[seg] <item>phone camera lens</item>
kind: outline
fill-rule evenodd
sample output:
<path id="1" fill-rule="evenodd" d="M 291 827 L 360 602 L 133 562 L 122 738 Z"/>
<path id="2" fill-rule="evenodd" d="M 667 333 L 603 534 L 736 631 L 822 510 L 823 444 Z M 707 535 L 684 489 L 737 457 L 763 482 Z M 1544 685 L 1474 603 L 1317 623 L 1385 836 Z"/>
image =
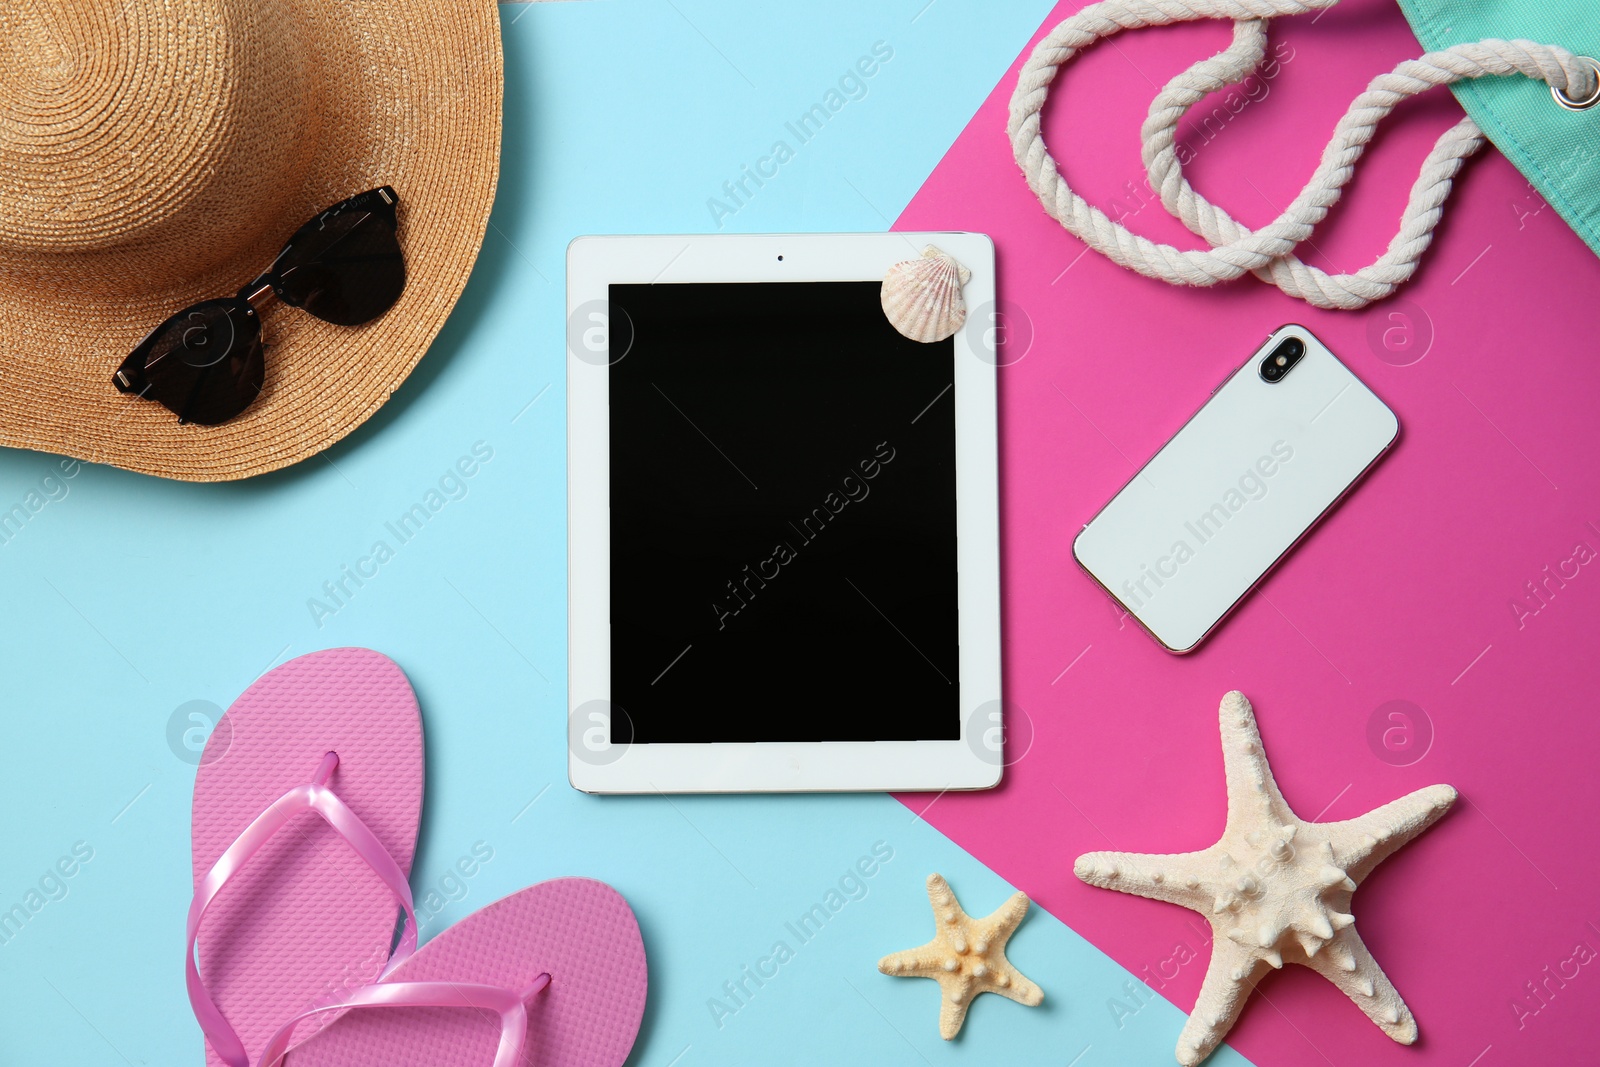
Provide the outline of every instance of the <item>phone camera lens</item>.
<path id="1" fill-rule="evenodd" d="M 1262 379 L 1269 383 L 1277 383 L 1290 373 L 1306 353 L 1306 345 L 1300 338 L 1290 337 L 1277 344 L 1259 365 L 1259 373 Z"/>

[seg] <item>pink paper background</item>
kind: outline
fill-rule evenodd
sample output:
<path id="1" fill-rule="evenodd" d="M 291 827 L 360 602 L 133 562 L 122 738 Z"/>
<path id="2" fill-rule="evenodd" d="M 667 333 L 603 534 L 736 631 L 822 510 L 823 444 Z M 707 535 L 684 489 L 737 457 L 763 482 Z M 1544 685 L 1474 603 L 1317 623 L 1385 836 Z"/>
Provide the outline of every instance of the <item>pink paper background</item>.
<path id="1" fill-rule="evenodd" d="M 1600 950 L 1596 682 L 1600 677 L 1600 558 L 1589 563 L 1520 621 L 1511 602 L 1583 544 L 1600 551 L 1599 262 L 1492 149 L 1467 165 L 1422 270 L 1397 298 L 1359 313 L 1320 312 L 1251 279 L 1211 290 L 1178 290 L 1112 266 L 1045 216 L 1014 165 L 1004 131 L 1015 65 L 896 223 L 904 229 L 962 228 L 994 235 L 1013 346 L 1027 351 L 1001 374 L 1006 677 L 1012 766 L 1000 791 L 905 800 L 928 820 L 1131 970 L 1144 970 L 1181 1009 L 1192 1007 L 1207 955 L 1161 974 L 1179 941 L 1200 949 L 1204 921 L 1184 909 L 1084 886 L 1071 875 L 1074 857 L 1087 850 L 1180 851 L 1213 843 L 1225 817 L 1215 708 L 1225 690 L 1241 688 L 1254 702 L 1278 781 L 1303 818 L 1345 819 L 1434 781 L 1455 784 L 1463 798 L 1440 824 L 1381 868 L 1355 897 L 1358 928 L 1417 1016 L 1423 1037 L 1412 1049 L 1393 1044 L 1329 983 L 1298 967 L 1267 978 L 1229 1040 L 1260 1065 L 1323 1063 L 1414 1067 L 1592 1062 L 1600 998 L 1600 959 L 1568 963 L 1580 941 Z M 1172 658 L 1114 610 L 1071 560 L 1071 537 L 1271 329 L 1293 320 L 1311 327 L 1398 413 L 1404 430 L 1396 450 L 1195 656 Z M 1349 0 L 1334 11 L 1278 22 L 1271 37 L 1289 47 L 1264 99 L 1241 108 L 1211 139 L 1192 133 L 1194 183 L 1249 225 L 1265 224 L 1305 181 L 1338 115 L 1374 74 L 1421 51 L 1391 0 Z M 1144 188 L 1136 133 L 1158 85 L 1229 40 L 1225 25 L 1207 24 L 1125 33 L 1070 64 L 1046 108 L 1046 140 L 1076 188 L 1141 233 L 1189 247 L 1198 245 Z M 1461 114 L 1446 91 L 1405 106 L 1381 131 L 1346 202 L 1317 233 L 1310 261 L 1351 271 L 1383 250 L 1430 140 Z M 1369 740 L 1369 718 L 1392 700 L 1411 703 L 1412 749 Z M 1064 2 L 1046 27 L 1082 5 Z"/>

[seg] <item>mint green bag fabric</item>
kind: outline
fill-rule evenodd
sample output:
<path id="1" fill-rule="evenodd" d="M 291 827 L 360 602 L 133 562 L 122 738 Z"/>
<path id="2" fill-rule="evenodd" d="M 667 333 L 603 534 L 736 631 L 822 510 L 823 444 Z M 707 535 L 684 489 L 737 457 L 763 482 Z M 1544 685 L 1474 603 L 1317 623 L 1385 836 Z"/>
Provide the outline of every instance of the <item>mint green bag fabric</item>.
<path id="1" fill-rule="evenodd" d="M 1600 104 L 1579 111 L 1560 107 L 1546 85 L 1523 77 L 1467 79 L 1450 86 L 1461 104 L 1485 135 L 1525 176 L 1598 256 L 1600 252 Z M 1398 0 L 1419 41 L 1430 51 L 1488 38 L 1525 39 L 1557 45 L 1583 57 L 1600 57 L 1600 7 L 1592 0 Z"/>

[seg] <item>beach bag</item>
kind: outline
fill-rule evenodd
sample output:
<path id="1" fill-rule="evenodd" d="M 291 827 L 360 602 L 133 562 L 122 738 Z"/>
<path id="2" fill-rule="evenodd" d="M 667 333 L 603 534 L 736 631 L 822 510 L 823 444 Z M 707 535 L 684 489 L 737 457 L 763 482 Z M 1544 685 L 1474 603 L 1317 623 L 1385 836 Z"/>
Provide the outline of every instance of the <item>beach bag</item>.
<path id="1" fill-rule="evenodd" d="M 1009 109 L 1008 132 L 1015 160 L 1048 214 L 1092 247 L 1120 265 L 1173 284 L 1207 287 L 1252 273 L 1288 294 L 1322 308 L 1356 309 L 1389 296 L 1411 276 L 1432 238 L 1455 177 L 1464 161 L 1491 139 L 1598 255 L 1600 250 L 1600 70 L 1600 23 L 1583 0 L 1400 0 L 1427 53 L 1376 76 L 1340 119 L 1311 179 L 1277 219 L 1253 232 L 1199 194 L 1184 175 L 1174 138 L 1180 120 L 1201 98 L 1243 81 L 1265 57 L 1271 18 L 1327 9 L 1339 0 L 1103 0 L 1062 21 L 1038 43 L 1021 69 Z M 1208 18 L 1235 22 L 1229 48 L 1190 67 L 1159 90 L 1141 132 L 1142 154 L 1152 187 L 1170 212 L 1211 246 L 1186 251 L 1136 235 L 1069 188 L 1041 134 L 1041 112 L 1056 72 L 1078 52 L 1123 30 Z M 1330 274 L 1301 261 L 1293 252 L 1338 201 L 1378 123 L 1404 99 L 1439 85 L 1450 85 L 1468 114 L 1438 138 L 1413 186 L 1396 235 L 1376 262 L 1350 274 Z"/>

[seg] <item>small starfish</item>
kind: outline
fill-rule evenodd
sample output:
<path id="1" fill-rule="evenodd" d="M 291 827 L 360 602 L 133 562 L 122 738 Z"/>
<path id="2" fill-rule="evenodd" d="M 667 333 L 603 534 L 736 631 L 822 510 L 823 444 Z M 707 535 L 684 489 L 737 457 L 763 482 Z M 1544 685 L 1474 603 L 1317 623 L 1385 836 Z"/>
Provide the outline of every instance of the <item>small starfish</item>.
<path id="1" fill-rule="evenodd" d="M 978 993 L 993 992 L 1028 1006 L 1040 1005 L 1044 993 L 1011 965 L 1003 953 L 1006 943 L 1028 913 L 1029 897 L 1019 891 L 991 915 L 977 920 L 964 912 L 945 879 L 937 873 L 928 876 L 927 885 L 936 920 L 935 939 L 917 948 L 884 956 L 877 968 L 886 975 L 927 977 L 936 980 L 941 988 L 940 1035 L 947 1040 L 953 1039 L 962 1027 L 969 1006 Z"/>
<path id="2" fill-rule="evenodd" d="M 1379 863 L 1433 824 L 1454 803 L 1458 792 L 1447 784 L 1424 788 L 1353 819 L 1329 823 L 1302 822 L 1289 808 L 1271 775 L 1250 703 L 1236 690 L 1221 700 L 1220 717 L 1228 806 L 1227 824 L 1220 842 L 1205 850 L 1171 856 L 1098 851 L 1080 856 L 1073 867 L 1078 878 L 1091 884 L 1182 905 L 1206 915 L 1213 927 L 1212 957 L 1194 1008 L 1180 1036 L 1176 1052 L 1179 1064 L 1198 1065 L 1222 1040 L 1236 1020 L 1258 978 L 1287 961 L 1307 966 L 1329 979 L 1395 1041 L 1410 1045 L 1417 1037 L 1416 1021 L 1355 930 L 1350 898 L 1358 885 Z"/>

